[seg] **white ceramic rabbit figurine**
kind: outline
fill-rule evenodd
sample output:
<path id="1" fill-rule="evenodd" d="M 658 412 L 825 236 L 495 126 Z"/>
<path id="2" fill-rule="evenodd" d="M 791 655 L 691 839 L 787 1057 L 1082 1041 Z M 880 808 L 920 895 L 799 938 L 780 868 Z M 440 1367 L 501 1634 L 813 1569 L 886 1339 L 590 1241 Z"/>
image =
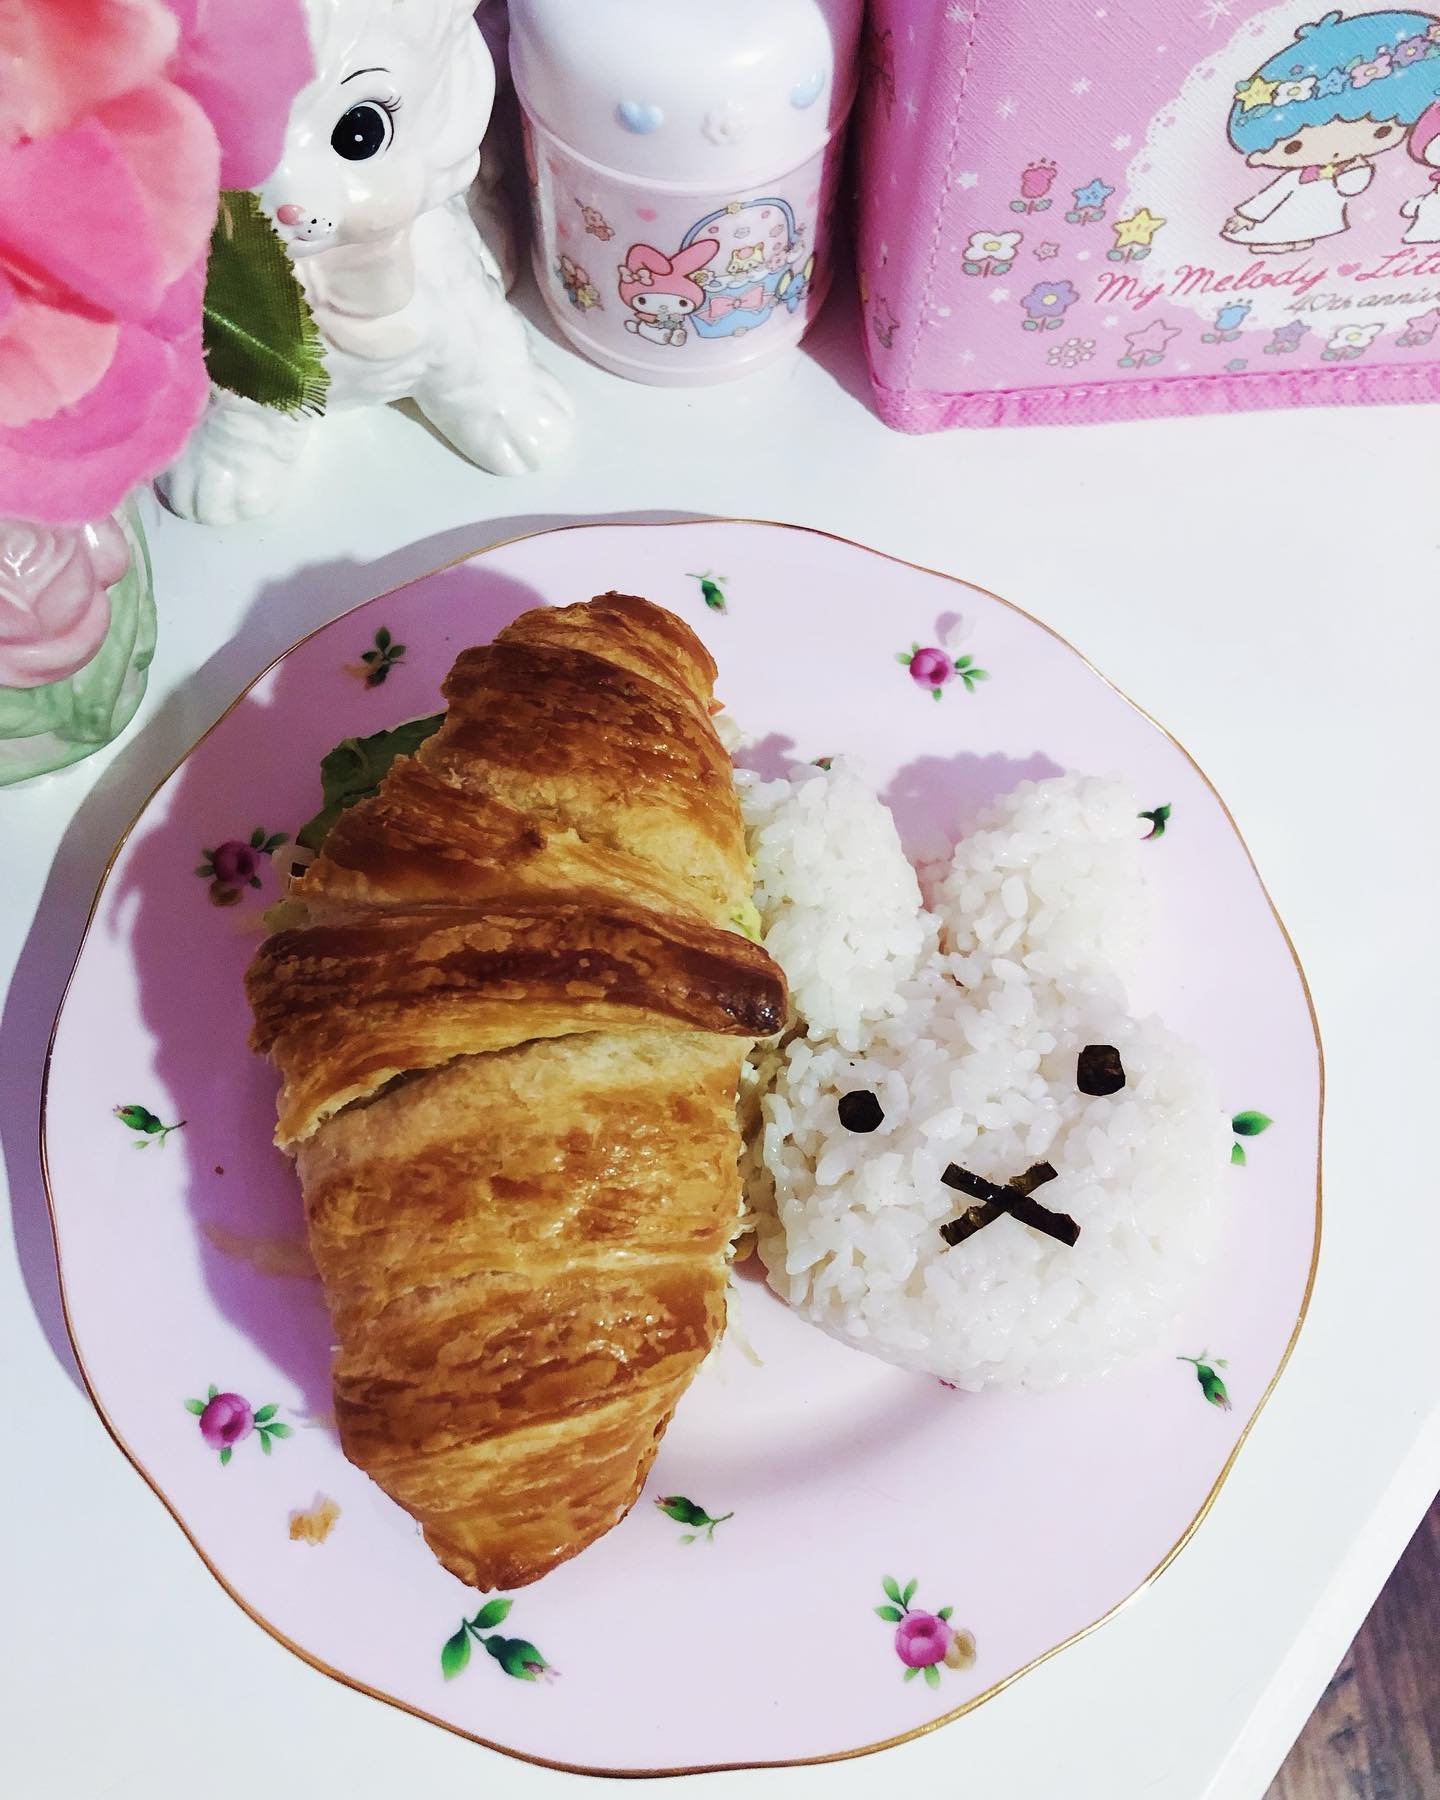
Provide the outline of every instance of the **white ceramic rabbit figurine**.
<path id="1" fill-rule="evenodd" d="M 524 325 L 505 299 L 501 273 L 466 207 L 496 89 L 494 67 L 474 18 L 474 0 L 306 0 L 317 73 L 293 105 L 281 161 L 260 195 L 296 265 L 322 337 L 330 380 L 326 412 L 412 397 L 436 428 L 466 457 L 497 474 L 532 470 L 571 441 L 571 406 L 562 388 L 532 357 Z M 161 479 L 161 492 L 175 512 L 207 522 L 227 523 L 263 514 L 279 499 L 319 420 L 269 409 L 217 387 L 183 454 Z"/>

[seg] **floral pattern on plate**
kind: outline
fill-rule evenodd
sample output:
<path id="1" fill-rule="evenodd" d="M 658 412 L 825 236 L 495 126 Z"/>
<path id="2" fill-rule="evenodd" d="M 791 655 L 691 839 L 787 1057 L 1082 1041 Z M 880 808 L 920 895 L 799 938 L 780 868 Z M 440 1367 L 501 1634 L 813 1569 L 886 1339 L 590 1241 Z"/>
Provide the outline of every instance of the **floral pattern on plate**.
<path id="1" fill-rule="evenodd" d="M 497 1596 L 483 1604 L 472 1618 L 463 1620 L 459 1628 L 442 1646 L 440 1660 L 441 1673 L 447 1682 L 460 1673 L 470 1662 L 472 1642 L 481 1646 L 509 1677 L 526 1681 L 553 1680 L 558 1673 L 533 1644 L 526 1640 L 504 1636 L 492 1629 L 505 1621 L 514 1604 L 513 1598 Z"/>
<path id="2" fill-rule="evenodd" d="M 902 1680 L 909 1681 L 921 1674 L 928 1686 L 939 1687 L 941 1667 L 963 1671 L 976 1661 L 977 1651 L 973 1633 L 952 1626 L 953 1606 L 946 1604 L 933 1613 L 910 1606 L 918 1587 L 918 1579 L 913 1578 L 902 1587 L 892 1576 L 882 1577 L 882 1587 L 887 1597 L 887 1603 L 875 1606 L 874 1611 L 885 1622 L 895 1624 L 894 1651 L 905 1668 Z"/>
<path id="3" fill-rule="evenodd" d="M 185 1409 L 197 1417 L 200 1434 L 207 1446 L 218 1451 L 218 1460 L 223 1467 L 230 1462 L 235 1447 L 254 1434 L 266 1456 L 272 1452 L 272 1440 L 288 1438 L 293 1434 L 292 1427 L 277 1419 L 278 1403 L 268 1403 L 256 1409 L 239 1393 L 220 1390 L 211 1382 L 205 1399 L 188 1398 L 184 1403 Z"/>
<path id="4" fill-rule="evenodd" d="M 1224 1384 L 1224 1360 L 1195 1358 L 1205 1421 L 1158 1376 L 1178 1373 L 1173 1342 L 1155 1352 L 1136 1383 L 1101 1383 L 1066 1394 L 1064 1448 L 1058 1452 L 1023 1397 L 955 1393 L 825 1337 L 741 1271 L 732 1298 L 757 1361 L 723 1355 L 688 1388 L 660 1446 L 649 1493 L 704 1511 L 706 1523 L 645 1504 L 497 1616 L 437 1564 L 413 1523 L 345 1459 L 333 1427 L 328 1323 L 316 1278 L 290 1265 L 301 1212 L 293 1168 L 272 1146 L 274 1075 L 247 1050 L 243 974 L 279 880 L 266 878 L 269 840 L 368 791 L 376 730 L 416 720 L 393 747 L 409 752 L 438 721 L 442 681 L 460 648 L 488 640 L 524 608 L 618 588 L 672 604 L 720 662 L 719 693 L 772 769 L 812 755 L 853 754 L 888 797 L 907 847 L 919 847 L 1019 781 L 1074 766 L 1124 773 L 1141 806 L 1162 795 L 1185 826 L 1146 866 L 1180 956 L 1158 970 L 1153 1006 L 1211 1049 L 1224 1090 L 1247 1098 L 1258 1066 L 1281 1130 L 1264 1138 L 1264 1194 L 1222 1246 L 1205 1319 L 1177 1325 L 1176 1342 L 1221 1342 L 1250 1394 L 1266 1393 L 1291 1344 L 1315 1253 L 1319 1062 L 1303 983 L 1244 847 L 1214 792 L 1181 750 L 1047 629 L 983 591 L 810 530 L 714 522 L 570 529 L 514 541 L 370 602 L 299 643 L 240 698 L 151 799 L 111 864 L 57 1024 L 43 1103 L 47 1174 L 68 1320 L 95 1397 L 116 1437 L 234 1593 L 279 1640 L 354 1686 L 510 1753 L 598 1773 L 780 1764 L 859 1752 L 955 1717 L 1143 1588 L 1159 1559 L 1193 1530 L 1254 1411 L 1205 1395 L 1200 1363 Z M 248 903 L 229 932 L 196 900 L 196 836 L 245 819 L 267 822 L 258 842 L 226 838 L 236 862 L 204 874 Z M 917 621 L 976 705 L 915 705 L 920 669 L 898 680 L 895 619 Z M 755 1676 L 759 1621 L 803 1621 L 803 1653 L 788 1660 L 774 1707 L 716 1705 Z M 868 1628 L 844 1572 L 894 1566 L 897 1546 L 920 1580 L 873 1596 L 901 1615 Z M 244 1369 L 239 1390 L 198 1390 L 182 1430 L 170 1372 L 179 1356 L 191 1367 Z M 406 649 L 377 696 L 346 669 L 383 628 Z M 328 1496 L 342 1516 L 322 1553 L 280 1542 Z M 939 1602 L 963 1593 L 964 1624 L 983 1648 L 983 1685 L 946 1662 L 969 1642 Z M 696 572 L 744 570 L 743 603 L 717 618 Z M 437 1666 L 444 1625 L 463 1623 L 466 1663 L 494 1664 L 506 1681 Z M 1073 1465 L 1070 1533 L 1048 1530 L 1054 1455 Z M 656 1652 L 657 1633 L 687 1619 L 683 1656 Z M 163 1157 L 119 1155 L 125 1142 L 166 1144 Z M 1135 1532 L 1113 1531 L 1118 1510 L 1139 1507 Z M 350 754 L 321 777 L 321 759 L 347 739 Z M 223 1455 L 244 1465 L 217 1480 L 207 1463 Z M 984 1532 L 956 1531 L 959 1502 Z M 144 1112 L 110 1115 L 126 1092 Z M 553 1646 L 566 1675 L 547 1686 Z"/>

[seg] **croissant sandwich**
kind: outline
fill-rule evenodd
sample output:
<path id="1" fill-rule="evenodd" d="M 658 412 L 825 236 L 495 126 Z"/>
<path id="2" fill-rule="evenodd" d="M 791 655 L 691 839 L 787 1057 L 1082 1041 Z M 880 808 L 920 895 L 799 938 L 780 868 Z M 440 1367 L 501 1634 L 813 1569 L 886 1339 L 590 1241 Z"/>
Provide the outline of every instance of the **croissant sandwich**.
<path id="1" fill-rule="evenodd" d="M 751 1042 L 782 1027 L 787 995 L 778 966 L 738 928 L 751 911 L 749 869 L 728 760 L 710 720 L 715 663 L 682 621 L 642 599 L 610 593 L 585 604 L 526 612 L 487 646 L 464 651 L 447 677 L 445 723 L 333 825 L 315 862 L 293 883 L 286 927 L 266 939 L 246 976 L 255 1045 L 280 1071 L 276 1142 L 297 1158 L 311 1245 L 333 1322 L 335 1412 L 345 1453 L 416 1519 L 443 1565 L 480 1589 L 532 1582 L 612 1528 L 635 1501 L 674 1407 L 724 1323 L 727 1250 L 738 1216 L 736 1088 Z"/>

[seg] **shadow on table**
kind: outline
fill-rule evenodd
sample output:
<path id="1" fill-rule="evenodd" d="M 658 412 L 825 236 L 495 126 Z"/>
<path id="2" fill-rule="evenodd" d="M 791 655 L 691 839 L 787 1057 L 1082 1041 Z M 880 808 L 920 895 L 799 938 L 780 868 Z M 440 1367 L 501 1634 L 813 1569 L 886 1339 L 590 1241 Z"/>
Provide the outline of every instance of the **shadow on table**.
<path id="1" fill-rule="evenodd" d="M 576 515 L 529 515 L 481 521 L 436 534 L 367 564 L 345 558 L 313 566 L 263 588 L 233 637 L 141 720 L 86 794 L 61 842 L 0 1012 L 0 1144 L 5 1160 L 17 1257 L 33 1313 L 59 1364 L 76 1384 L 83 1386 L 65 1325 L 39 1149 L 39 1126 L 46 1048 L 96 893 L 115 846 L 155 789 L 241 690 L 299 637 L 363 601 L 493 543 L 573 523 L 662 522 L 692 515 L 666 512 L 640 512 L 586 520 Z M 159 1039 L 158 1064 L 167 1076 L 214 1042 L 212 1027 L 196 1042 L 197 1018 L 149 1018 Z M 488 577 L 476 588 L 475 615 L 492 632 L 535 599 L 517 584 Z M 134 942 L 143 969 L 174 953 L 173 928 L 140 892 Z M 258 1317 L 248 1282 L 236 1320 L 285 1366 L 284 1326 Z M 219 1270 L 234 1263 L 203 1236 L 203 1220 L 197 1224 L 217 1299 L 228 1310 L 232 1281 Z M 91 775 L 82 763 L 52 780 L 74 787 Z M 450 579 L 475 581 L 481 572 L 461 567 Z M 184 867 L 195 860 L 187 838 Z M 183 1133 L 169 1147 L 179 1150 Z"/>

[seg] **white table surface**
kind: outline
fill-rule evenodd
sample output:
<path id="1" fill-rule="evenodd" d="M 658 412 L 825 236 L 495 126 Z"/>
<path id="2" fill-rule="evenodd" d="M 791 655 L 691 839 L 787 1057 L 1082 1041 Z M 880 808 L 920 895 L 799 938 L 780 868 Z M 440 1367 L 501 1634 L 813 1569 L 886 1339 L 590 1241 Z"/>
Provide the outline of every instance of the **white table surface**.
<path id="1" fill-rule="evenodd" d="M 1406 965 L 1402 948 L 1435 923 L 1435 672 L 1440 660 L 1435 411 L 1360 408 L 909 439 L 889 433 L 868 410 L 852 311 L 842 299 L 824 318 L 807 355 L 742 384 L 682 394 L 628 386 L 546 344 L 579 400 L 580 449 L 565 467 L 512 483 L 478 474 L 398 410 L 333 419 L 286 512 L 253 526 L 215 532 L 151 514 L 161 639 L 143 711 L 118 746 L 43 784 L 0 796 L 0 971 L 10 988 L 0 1027 L 0 1116 L 13 1227 L 0 1248 L 0 1366 L 6 1371 L 0 1504 L 0 1768 L 15 1799 L 391 1800 L 400 1792 L 563 1797 L 595 1783 L 503 1758 L 335 1684 L 286 1652 L 235 1608 L 104 1433 L 77 1381 L 61 1317 L 34 1140 L 41 1056 L 91 896 L 112 844 L 151 789 L 248 680 L 293 639 L 352 604 L 478 546 L 559 522 L 719 513 L 811 523 L 991 587 L 1054 626 L 1185 743 L 1228 800 L 1307 968 L 1328 1053 L 1325 1246 L 1308 1322 L 1289 1367 L 1206 1523 L 1170 1570 L 1116 1619 L 957 1723 L 885 1754 L 829 1766 L 660 1780 L 644 1791 L 837 1799 L 907 1789 L 986 1800 L 1257 1800 L 1440 1482 L 1440 1215 L 1434 1177 L 1436 959 Z"/>

